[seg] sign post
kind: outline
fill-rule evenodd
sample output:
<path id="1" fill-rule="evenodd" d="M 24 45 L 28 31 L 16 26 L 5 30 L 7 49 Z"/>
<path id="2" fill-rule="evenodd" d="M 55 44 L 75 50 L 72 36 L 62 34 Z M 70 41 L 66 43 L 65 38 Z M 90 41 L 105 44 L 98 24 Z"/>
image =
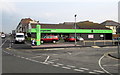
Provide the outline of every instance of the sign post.
<path id="1" fill-rule="evenodd" d="M 41 26 L 40 25 L 36 25 L 36 38 L 37 36 L 36 41 L 36 45 L 38 45 L 36 46 L 41 45 L 41 40 L 40 42 L 41 38 L 41 30 L 40 32 Z"/>

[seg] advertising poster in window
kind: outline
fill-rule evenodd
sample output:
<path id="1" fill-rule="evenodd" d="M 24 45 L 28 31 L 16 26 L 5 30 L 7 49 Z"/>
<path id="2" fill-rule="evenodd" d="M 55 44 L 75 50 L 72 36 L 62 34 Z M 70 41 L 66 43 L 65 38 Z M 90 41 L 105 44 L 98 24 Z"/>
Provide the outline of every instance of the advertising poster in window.
<path id="1" fill-rule="evenodd" d="M 94 35 L 88 35 L 88 38 L 94 38 Z"/>

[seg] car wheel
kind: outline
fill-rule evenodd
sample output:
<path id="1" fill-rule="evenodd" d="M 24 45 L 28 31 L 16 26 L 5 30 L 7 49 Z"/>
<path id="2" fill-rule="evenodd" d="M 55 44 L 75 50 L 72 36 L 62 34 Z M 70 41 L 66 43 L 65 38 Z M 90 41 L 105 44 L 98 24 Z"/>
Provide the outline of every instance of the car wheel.
<path id="1" fill-rule="evenodd" d="M 42 40 L 41 43 L 44 43 Z"/>
<path id="2" fill-rule="evenodd" d="M 56 43 L 55 39 L 53 42 L 54 43 Z"/>

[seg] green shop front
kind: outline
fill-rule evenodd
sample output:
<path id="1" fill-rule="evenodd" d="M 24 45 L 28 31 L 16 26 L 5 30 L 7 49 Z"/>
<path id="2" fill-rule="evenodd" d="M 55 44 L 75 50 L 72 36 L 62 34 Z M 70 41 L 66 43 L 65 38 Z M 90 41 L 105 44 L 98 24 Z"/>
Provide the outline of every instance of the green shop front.
<path id="1" fill-rule="evenodd" d="M 46 28 L 46 29 L 41 28 L 41 26 L 40 25 L 36 25 L 36 28 L 32 28 L 28 30 L 28 32 L 31 36 L 31 38 L 36 38 L 36 40 L 40 42 L 40 38 L 45 36 L 48 35 L 56 35 L 60 37 L 61 38 L 67 36 L 74 36 L 75 34 L 76 31 L 77 36 L 80 37 L 84 38 L 84 40 L 111 40 L 112 38 L 112 30 L 105 29 L 107 30 L 103 29 L 104 30 L 100 29 L 50 29 Z"/>

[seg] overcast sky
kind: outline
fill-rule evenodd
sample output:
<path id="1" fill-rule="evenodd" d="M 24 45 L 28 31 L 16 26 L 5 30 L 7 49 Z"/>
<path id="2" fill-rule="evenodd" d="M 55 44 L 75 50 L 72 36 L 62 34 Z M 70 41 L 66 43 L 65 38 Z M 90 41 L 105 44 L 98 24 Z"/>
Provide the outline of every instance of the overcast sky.
<path id="1" fill-rule="evenodd" d="M 77 14 L 77 22 L 81 21 L 85 21 L 87 20 L 92 21 L 98 23 L 100 23 L 106 20 L 111 20 L 118 21 L 118 1 L 120 0 L 2 0 L 2 1 L 0 0 L 0 21 L 1 19 L 0 25 L 2 26 L 0 30 L 1 32 L 1 30 L 7 33 L 9 33 L 16 28 L 18 24 L 22 18 L 28 18 L 28 17 L 34 20 L 39 20 L 39 22 L 44 23 L 57 23 L 70 22 L 74 22 L 74 15 Z"/>

